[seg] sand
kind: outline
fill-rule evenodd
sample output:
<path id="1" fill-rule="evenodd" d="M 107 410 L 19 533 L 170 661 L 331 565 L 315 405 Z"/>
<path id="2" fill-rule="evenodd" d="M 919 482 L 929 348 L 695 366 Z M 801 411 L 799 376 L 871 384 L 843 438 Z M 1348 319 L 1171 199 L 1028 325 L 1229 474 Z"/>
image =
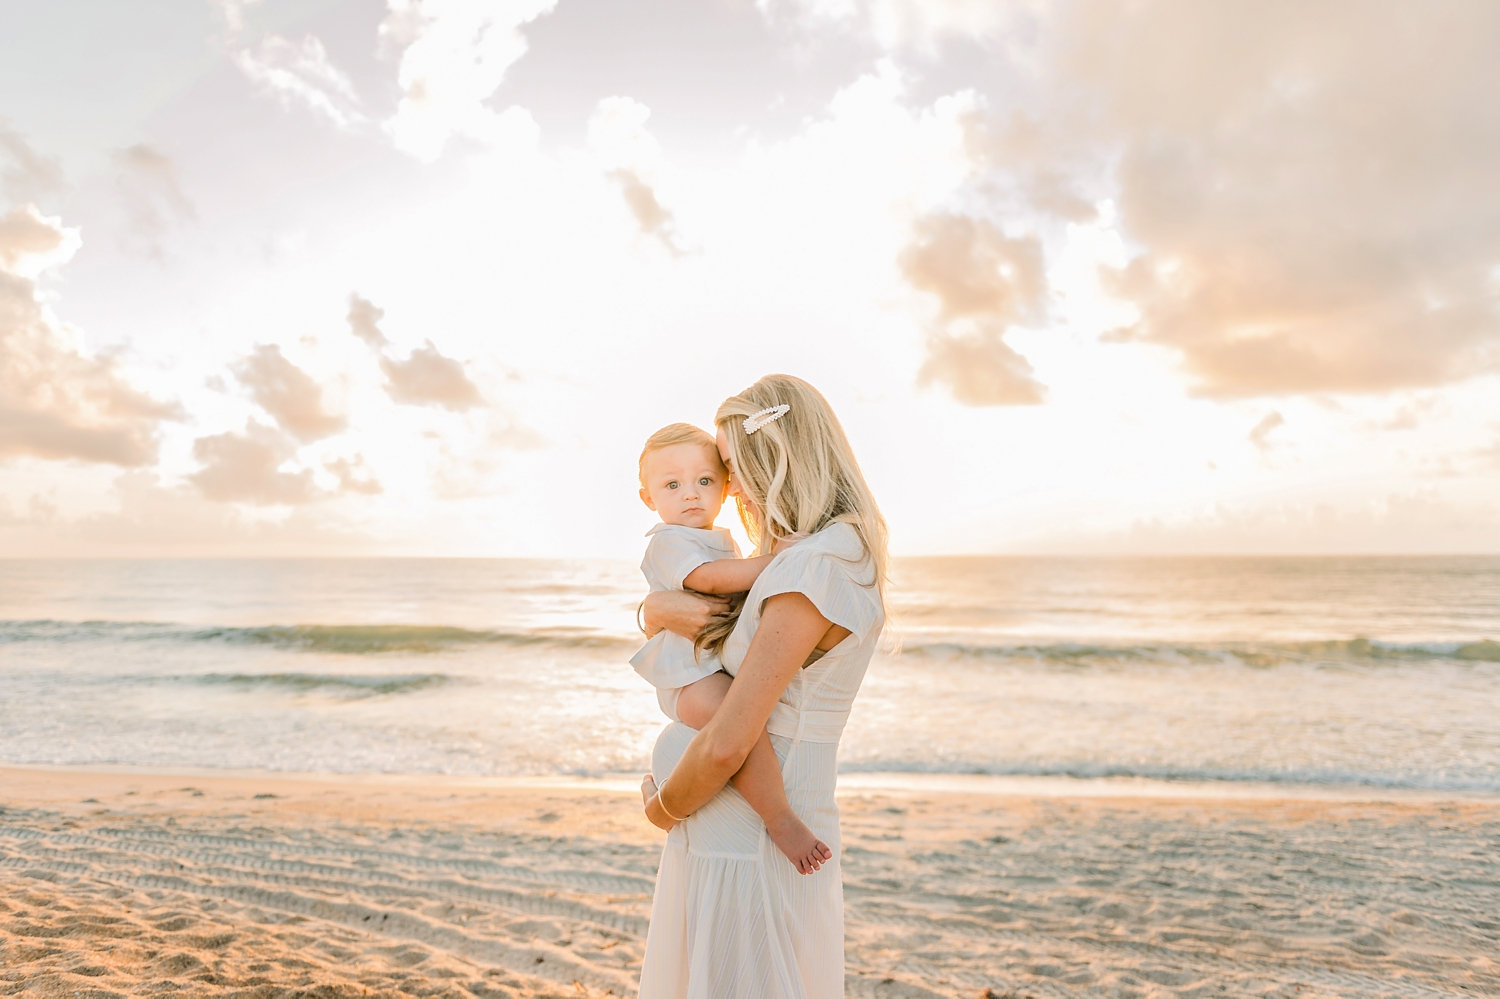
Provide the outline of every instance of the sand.
<path id="1" fill-rule="evenodd" d="M 443 781 L 149 773 L 0 768 L 0 995 L 93 997 L 528 997 L 633 996 L 660 839 L 638 814 L 634 790 L 619 782 Z M 886 786 L 849 780 L 843 792 L 849 995 L 865 997 L 1220 996 L 1500 996 L 1500 803 L 1492 799 L 1371 801 L 1304 798 L 1002 791 L 984 782 Z"/>

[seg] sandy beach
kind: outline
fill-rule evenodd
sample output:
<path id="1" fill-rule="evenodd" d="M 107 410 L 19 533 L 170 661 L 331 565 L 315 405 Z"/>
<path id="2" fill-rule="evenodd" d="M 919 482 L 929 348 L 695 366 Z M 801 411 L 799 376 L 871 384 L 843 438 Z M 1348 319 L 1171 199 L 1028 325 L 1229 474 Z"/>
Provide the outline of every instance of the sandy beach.
<path id="1" fill-rule="evenodd" d="M 14 768 L 0 773 L 0 994 L 29 996 L 456 997 L 633 996 L 660 841 L 636 812 L 634 791 L 619 783 L 239 776 Z M 1398 800 L 990 791 L 956 781 L 891 785 L 851 778 L 843 794 L 849 995 L 874 997 L 991 996 L 1500 996 L 1500 801 Z"/>

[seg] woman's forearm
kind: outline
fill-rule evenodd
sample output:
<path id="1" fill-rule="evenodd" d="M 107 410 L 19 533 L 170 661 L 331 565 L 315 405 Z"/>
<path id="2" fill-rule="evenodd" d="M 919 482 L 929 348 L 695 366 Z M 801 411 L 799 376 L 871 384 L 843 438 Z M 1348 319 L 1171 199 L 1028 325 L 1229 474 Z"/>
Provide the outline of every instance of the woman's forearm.
<path id="1" fill-rule="evenodd" d="M 831 625 L 801 593 L 785 593 L 768 599 L 755 638 L 725 699 L 707 725 L 693 739 L 665 785 L 665 800 L 660 792 L 647 803 L 647 815 L 653 823 L 666 828 L 708 802 L 738 770 L 762 732 L 777 700 Z"/>

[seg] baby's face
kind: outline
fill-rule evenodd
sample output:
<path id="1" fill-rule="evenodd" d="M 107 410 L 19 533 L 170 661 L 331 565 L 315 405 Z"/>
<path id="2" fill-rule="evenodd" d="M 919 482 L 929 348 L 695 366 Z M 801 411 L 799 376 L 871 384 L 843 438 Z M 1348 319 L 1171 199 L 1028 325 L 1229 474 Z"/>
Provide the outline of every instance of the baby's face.
<path id="1" fill-rule="evenodd" d="M 690 443 L 683 443 L 662 448 L 647 455 L 643 465 L 643 486 L 639 492 L 644 503 L 658 513 L 663 523 L 698 528 L 710 528 L 718 516 L 726 495 L 727 473 L 715 449 Z"/>

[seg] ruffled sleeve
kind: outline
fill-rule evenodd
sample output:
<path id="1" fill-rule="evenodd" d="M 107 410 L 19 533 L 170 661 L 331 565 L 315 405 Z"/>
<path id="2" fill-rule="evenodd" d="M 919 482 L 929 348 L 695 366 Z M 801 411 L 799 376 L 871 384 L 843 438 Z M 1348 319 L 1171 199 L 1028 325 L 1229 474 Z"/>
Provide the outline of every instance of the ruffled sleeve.
<path id="1" fill-rule="evenodd" d="M 653 590 L 682 589 L 684 579 L 701 565 L 722 558 L 732 557 L 736 554 L 726 532 L 722 541 L 715 532 L 668 526 L 666 530 L 659 527 L 652 532 L 640 568 Z"/>
<path id="2" fill-rule="evenodd" d="M 794 592 L 805 595 L 825 619 L 847 629 L 855 636 L 866 636 L 883 624 L 884 616 L 872 565 L 856 532 L 848 524 L 835 524 L 800 542 L 777 557 L 760 576 L 751 595 L 763 612 L 765 600 L 780 594 Z"/>

